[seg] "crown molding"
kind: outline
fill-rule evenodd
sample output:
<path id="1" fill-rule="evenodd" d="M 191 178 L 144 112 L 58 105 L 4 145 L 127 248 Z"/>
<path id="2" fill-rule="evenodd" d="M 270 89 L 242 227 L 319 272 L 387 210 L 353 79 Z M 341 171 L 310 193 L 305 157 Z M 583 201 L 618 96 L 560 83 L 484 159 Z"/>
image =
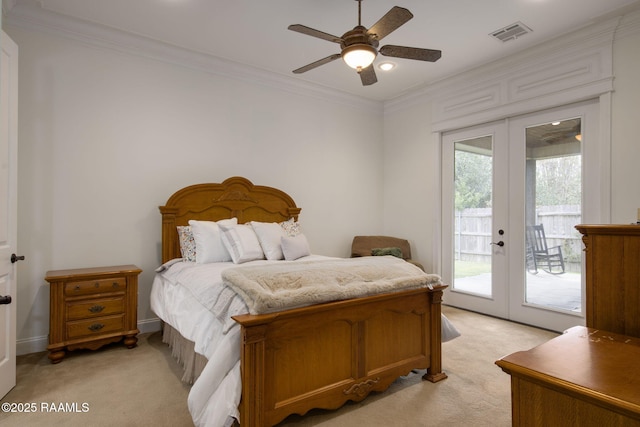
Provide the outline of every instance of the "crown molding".
<path id="1" fill-rule="evenodd" d="M 639 10 L 626 14 L 622 18 L 620 24 L 616 31 L 615 38 L 616 40 L 620 39 L 640 33 L 640 10 Z"/>
<path id="2" fill-rule="evenodd" d="M 5 27 L 9 27 L 48 34 L 70 39 L 94 48 L 106 49 L 197 70 L 231 79 L 238 80 L 254 85 L 260 85 L 301 96 L 361 109 L 365 109 L 377 114 L 383 114 L 383 102 L 371 100 L 261 69 L 166 43 L 157 40 L 88 21 L 64 15 L 45 9 L 35 0 L 3 0 L 3 13 L 6 1 L 11 5 L 3 23 Z"/>

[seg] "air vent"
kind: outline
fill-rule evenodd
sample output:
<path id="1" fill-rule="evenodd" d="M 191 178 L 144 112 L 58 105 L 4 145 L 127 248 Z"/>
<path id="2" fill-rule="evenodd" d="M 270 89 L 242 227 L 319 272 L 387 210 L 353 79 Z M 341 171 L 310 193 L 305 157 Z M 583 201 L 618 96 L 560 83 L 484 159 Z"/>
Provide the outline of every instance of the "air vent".
<path id="1" fill-rule="evenodd" d="M 519 21 L 515 23 L 493 32 L 490 35 L 504 42 L 511 40 L 517 39 L 518 37 L 533 31 L 528 27 Z"/>

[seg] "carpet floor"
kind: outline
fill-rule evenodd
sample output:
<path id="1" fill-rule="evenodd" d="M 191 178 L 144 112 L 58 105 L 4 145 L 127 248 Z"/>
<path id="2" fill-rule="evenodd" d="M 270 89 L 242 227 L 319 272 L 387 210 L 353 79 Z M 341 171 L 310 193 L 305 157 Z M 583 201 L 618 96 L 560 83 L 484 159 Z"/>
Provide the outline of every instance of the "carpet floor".
<path id="1" fill-rule="evenodd" d="M 193 426 L 187 406 L 188 385 L 181 383 L 181 372 L 168 347 L 161 342 L 161 332 L 139 335 L 138 347 L 129 350 L 120 344 L 109 345 L 98 351 L 77 351 L 69 353 L 61 363 L 52 366 L 45 351 L 17 357 L 17 385 L 1 402 L 32 405 L 36 412 L 0 413 L 0 423 L 3 427 L 26 426 Z M 335 426 L 400 427 L 431 426 L 477 426 L 506 427 L 511 425 L 510 380 L 493 362 L 510 353 L 531 348 L 555 337 L 555 333 L 450 307 L 444 306 L 443 311 L 463 335 L 443 345 L 443 368 L 449 378 L 436 384 L 421 380 L 423 371 L 400 377 L 386 392 L 374 394 L 360 403 L 349 403 L 334 411 L 314 410 L 303 416 L 290 416 L 279 426 Z"/>

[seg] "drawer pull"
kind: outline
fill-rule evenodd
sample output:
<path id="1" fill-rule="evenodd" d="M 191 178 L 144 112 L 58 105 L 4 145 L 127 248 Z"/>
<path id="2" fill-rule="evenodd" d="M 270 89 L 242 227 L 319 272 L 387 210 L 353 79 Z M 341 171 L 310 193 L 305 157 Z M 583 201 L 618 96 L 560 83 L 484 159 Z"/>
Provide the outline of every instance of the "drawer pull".
<path id="1" fill-rule="evenodd" d="M 117 288 L 119 287 L 119 283 L 117 282 L 113 282 L 112 285 L 113 288 Z"/>
<path id="2" fill-rule="evenodd" d="M 100 285 L 99 282 L 96 282 L 94 285 L 95 288 L 99 288 Z"/>
<path id="3" fill-rule="evenodd" d="M 80 285 L 76 285 L 74 289 L 75 291 L 79 291 L 81 289 Z"/>
<path id="4" fill-rule="evenodd" d="M 96 323 L 89 326 L 88 329 L 94 332 L 98 331 L 104 327 L 105 325 L 100 323 Z"/>
<path id="5" fill-rule="evenodd" d="M 104 310 L 105 306 L 99 305 L 95 305 L 87 309 L 92 313 L 98 313 Z"/>

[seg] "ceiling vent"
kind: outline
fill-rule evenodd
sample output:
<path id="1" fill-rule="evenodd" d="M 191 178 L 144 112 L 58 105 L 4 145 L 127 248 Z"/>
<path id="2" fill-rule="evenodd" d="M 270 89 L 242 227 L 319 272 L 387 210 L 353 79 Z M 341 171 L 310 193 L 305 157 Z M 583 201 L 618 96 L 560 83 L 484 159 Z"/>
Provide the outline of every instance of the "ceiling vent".
<path id="1" fill-rule="evenodd" d="M 515 23 L 495 31 L 490 34 L 491 36 L 496 38 L 504 42 L 516 39 L 521 36 L 528 33 L 532 32 L 532 30 L 521 22 L 517 22 Z"/>

